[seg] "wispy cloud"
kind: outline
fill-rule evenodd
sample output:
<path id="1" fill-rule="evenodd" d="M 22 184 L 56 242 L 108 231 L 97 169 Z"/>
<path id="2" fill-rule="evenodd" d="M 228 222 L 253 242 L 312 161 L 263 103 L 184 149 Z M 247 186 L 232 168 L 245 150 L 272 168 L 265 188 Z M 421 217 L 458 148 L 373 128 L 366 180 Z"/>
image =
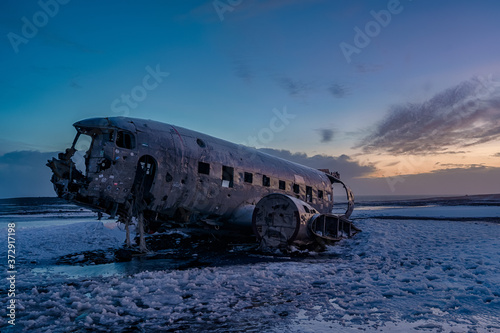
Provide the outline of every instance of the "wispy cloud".
<path id="1" fill-rule="evenodd" d="M 472 151 L 468 151 L 461 150 L 457 151 L 446 151 L 438 153 L 435 154 L 450 155 L 457 155 L 470 153 Z"/>
<path id="2" fill-rule="evenodd" d="M 384 167 L 389 167 L 397 165 L 401 163 L 400 161 L 393 161 L 395 162 L 391 162 L 384 165 Z"/>
<path id="3" fill-rule="evenodd" d="M 83 87 L 74 80 L 71 80 L 69 84 L 70 87 L 76 89 L 80 89 Z"/>
<path id="4" fill-rule="evenodd" d="M 349 92 L 349 88 L 344 85 L 336 83 L 332 84 L 331 84 L 328 89 L 329 91 L 334 97 L 338 98 L 342 98 L 346 96 Z"/>
<path id="5" fill-rule="evenodd" d="M 309 157 L 304 153 L 292 153 L 287 150 L 280 150 L 268 148 L 263 148 L 259 150 L 268 154 L 275 156 L 304 165 L 317 169 L 329 169 L 332 171 L 338 171 L 344 180 L 365 176 L 375 171 L 375 166 L 371 164 L 363 165 L 346 155 L 341 155 L 337 157 L 325 155 L 316 155 Z"/>
<path id="6" fill-rule="evenodd" d="M 332 141 L 334 137 L 335 134 L 334 130 L 330 129 L 318 129 L 320 130 L 316 130 L 320 133 L 321 139 L 321 143 L 327 143 Z"/>
<path id="7" fill-rule="evenodd" d="M 253 71 L 250 67 L 247 60 L 241 57 L 235 57 L 232 62 L 233 64 L 233 69 L 235 76 L 247 82 L 251 82 L 254 76 L 254 72 Z"/>
<path id="8" fill-rule="evenodd" d="M 284 75 L 276 76 L 275 79 L 279 86 L 289 93 L 290 95 L 295 97 L 299 96 L 303 97 L 312 94 L 320 93 L 321 94 L 325 92 L 325 89 L 331 95 L 336 98 L 344 98 L 350 94 L 351 90 L 347 85 L 340 83 L 335 82 L 331 83 L 317 82 L 320 80 L 311 79 L 307 80 L 301 79 L 292 79 L 291 77 Z"/>
<path id="9" fill-rule="evenodd" d="M 349 183 L 350 187 L 354 190 L 356 194 L 375 194 L 373 195 L 396 194 L 400 195 L 411 194 L 440 195 L 451 194 L 457 195 L 476 194 L 499 193 L 500 168 L 468 165 L 462 168 L 460 167 L 437 170 L 426 173 L 397 176 L 399 179 L 397 183 L 394 187 L 390 188 L 387 178 L 354 178 Z"/>
<path id="10" fill-rule="evenodd" d="M 472 146 L 500 139 L 500 83 L 491 79 L 475 77 L 439 93 L 425 103 L 415 104 L 411 103 L 392 107 L 388 115 L 375 127 L 371 133 L 363 138 L 356 148 L 361 148 L 365 153 L 376 152 L 385 152 L 396 155 L 401 154 L 431 154 L 448 152 L 452 148 Z"/>
<path id="11" fill-rule="evenodd" d="M 310 84 L 305 82 L 306 81 L 298 80 L 294 80 L 288 77 L 281 77 L 277 79 L 278 84 L 292 96 L 295 96 L 306 95 L 311 91 L 311 87 Z"/>
<path id="12" fill-rule="evenodd" d="M 476 164 L 477 163 L 469 164 L 465 164 L 447 163 L 441 163 L 440 166 L 441 168 L 448 169 L 472 169 L 483 168 L 485 167 L 484 163 Z"/>
<path id="13" fill-rule="evenodd" d="M 500 152 L 495 154 L 494 153 L 493 157 L 500 157 Z"/>

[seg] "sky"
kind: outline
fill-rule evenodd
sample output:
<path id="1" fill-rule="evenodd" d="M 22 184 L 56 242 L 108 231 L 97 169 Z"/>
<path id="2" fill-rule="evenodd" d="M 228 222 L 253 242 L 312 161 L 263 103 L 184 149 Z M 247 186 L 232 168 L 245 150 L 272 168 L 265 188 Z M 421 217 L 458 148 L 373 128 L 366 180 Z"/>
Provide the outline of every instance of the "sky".
<path id="1" fill-rule="evenodd" d="M 320 0 L 104 1 L 53 0 L 25 1 L 4 0 L 0 4 L 1 59 L 0 96 L 0 197 L 55 195 L 50 182 L 50 170 L 44 165 L 47 159 L 70 146 L 75 133 L 72 123 L 90 117 L 125 116 L 156 120 L 195 130 L 233 142 L 245 144 L 313 167 L 337 170 L 357 195 L 475 194 L 500 193 L 500 19 L 500 2 L 491 0 L 476 1 L 444 0 L 334 1 Z"/>

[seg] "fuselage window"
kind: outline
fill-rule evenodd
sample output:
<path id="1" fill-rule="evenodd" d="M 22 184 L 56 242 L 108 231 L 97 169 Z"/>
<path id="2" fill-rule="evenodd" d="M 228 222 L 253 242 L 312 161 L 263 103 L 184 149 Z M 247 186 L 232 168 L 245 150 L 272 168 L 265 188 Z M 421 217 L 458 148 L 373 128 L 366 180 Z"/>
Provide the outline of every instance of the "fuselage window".
<path id="1" fill-rule="evenodd" d="M 234 169 L 233 167 L 223 166 L 222 167 L 222 186 L 224 187 L 228 187 L 232 188 L 233 187 Z"/>
<path id="2" fill-rule="evenodd" d="M 121 148 L 130 149 L 134 149 L 135 147 L 135 139 L 134 135 L 130 132 L 126 131 L 119 131 L 117 132 L 116 141 L 116 145 Z"/>
<path id="3" fill-rule="evenodd" d="M 196 143 L 197 143 L 199 147 L 204 148 L 206 147 L 206 145 L 204 141 L 198 138 L 196 141 Z"/>
<path id="4" fill-rule="evenodd" d="M 269 187 L 270 185 L 270 178 L 265 175 L 263 175 L 262 185 L 266 187 Z"/>
<path id="5" fill-rule="evenodd" d="M 173 180 L 173 176 L 169 173 L 167 172 L 165 180 L 167 181 L 165 182 L 171 182 Z"/>
<path id="6" fill-rule="evenodd" d="M 318 190 L 318 197 L 319 199 L 323 199 L 323 191 L 322 190 Z"/>
<path id="7" fill-rule="evenodd" d="M 293 184 L 293 192 L 299 194 L 300 192 L 300 186 L 297 184 Z"/>
<path id="8" fill-rule="evenodd" d="M 284 190 L 286 189 L 286 185 L 285 181 L 279 180 L 279 188 L 280 190 Z"/>
<path id="9" fill-rule="evenodd" d="M 244 175 L 244 182 L 252 184 L 253 182 L 253 174 L 251 173 L 245 172 Z"/>
<path id="10" fill-rule="evenodd" d="M 209 175 L 210 173 L 210 164 L 199 161 L 198 164 L 198 173 L 203 174 Z"/>
<path id="11" fill-rule="evenodd" d="M 306 186 L 306 201 L 308 202 L 312 202 L 312 187 L 308 186 Z"/>

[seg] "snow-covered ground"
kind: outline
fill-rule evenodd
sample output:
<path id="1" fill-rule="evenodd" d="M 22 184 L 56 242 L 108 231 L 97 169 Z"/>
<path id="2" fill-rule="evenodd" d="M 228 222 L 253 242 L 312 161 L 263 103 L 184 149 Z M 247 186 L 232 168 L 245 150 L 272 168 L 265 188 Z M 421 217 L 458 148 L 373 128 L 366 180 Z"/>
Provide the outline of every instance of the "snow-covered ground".
<path id="1" fill-rule="evenodd" d="M 16 234 L 18 257 L 16 284 L 16 326 L 7 325 L 7 307 L 0 308 L 0 328 L 2 332 L 26 331 L 35 332 L 152 332 L 171 331 L 202 332 L 396 332 L 500 332 L 500 223 L 484 222 L 484 218 L 499 217 L 500 206 L 489 206 L 487 210 L 476 210 L 468 221 L 454 221 L 453 217 L 461 206 L 440 206 L 440 216 L 451 220 L 430 220 L 425 216 L 411 214 L 427 209 L 435 215 L 432 207 L 408 207 L 405 214 L 386 208 L 366 207 L 355 216 L 355 223 L 363 232 L 330 248 L 324 253 L 312 254 L 306 258 L 286 258 L 277 263 L 262 256 L 261 262 L 196 268 L 162 270 L 161 261 L 138 272 L 127 273 L 119 263 L 78 267 L 77 276 L 66 275 L 64 270 L 52 270 L 49 262 L 62 255 L 121 246 L 125 233 L 112 222 L 88 221 L 48 227 L 17 227 Z M 2 305 L 8 301 L 5 269 L 2 273 Z M 399 219 L 378 218 L 379 214 L 412 217 Z M 469 207 L 460 212 L 460 217 L 468 217 L 467 212 L 478 207 Z M 0 256 L 6 258 L 7 247 L 0 248 Z M 7 229 L 2 227 L 0 237 L 6 239 Z M 103 267 L 95 274 L 97 266 Z"/>
<path id="2" fill-rule="evenodd" d="M 395 217 L 440 219 L 444 219 L 448 218 L 452 219 L 463 218 L 471 219 L 483 217 L 495 218 L 500 221 L 500 210 L 498 206 L 453 206 L 428 205 L 424 206 L 411 207 L 397 206 L 360 207 L 356 209 L 353 218 L 368 217 Z"/>

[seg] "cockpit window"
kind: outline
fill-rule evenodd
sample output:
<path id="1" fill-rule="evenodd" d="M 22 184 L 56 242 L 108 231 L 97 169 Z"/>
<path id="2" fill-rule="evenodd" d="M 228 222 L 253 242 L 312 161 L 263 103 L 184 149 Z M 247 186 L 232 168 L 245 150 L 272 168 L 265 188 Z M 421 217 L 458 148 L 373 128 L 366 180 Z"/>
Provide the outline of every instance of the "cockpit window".
<path id="1" fill-rule="evenodd" d="M 75 152 L 71 159 L 75 164 L 75 167 L 84 175 L 86 175 L 86 164 L 85 162 L 86 156 L 91 147 L 92 143 L 92 137 L 89 135 L 81 133 L 77 133 L 77 135 L 74 141 L 72 148 L 75 149 Z"/>
<path id="2" fill-rule="evenodd" d="M 130 149 L 134 149 L 135 147 L 135 139 L 134 135 L 130 132 L 126 131 L 119 131 L 117 132 L 116 141 L 116 145 L 121 148 Z"/>

